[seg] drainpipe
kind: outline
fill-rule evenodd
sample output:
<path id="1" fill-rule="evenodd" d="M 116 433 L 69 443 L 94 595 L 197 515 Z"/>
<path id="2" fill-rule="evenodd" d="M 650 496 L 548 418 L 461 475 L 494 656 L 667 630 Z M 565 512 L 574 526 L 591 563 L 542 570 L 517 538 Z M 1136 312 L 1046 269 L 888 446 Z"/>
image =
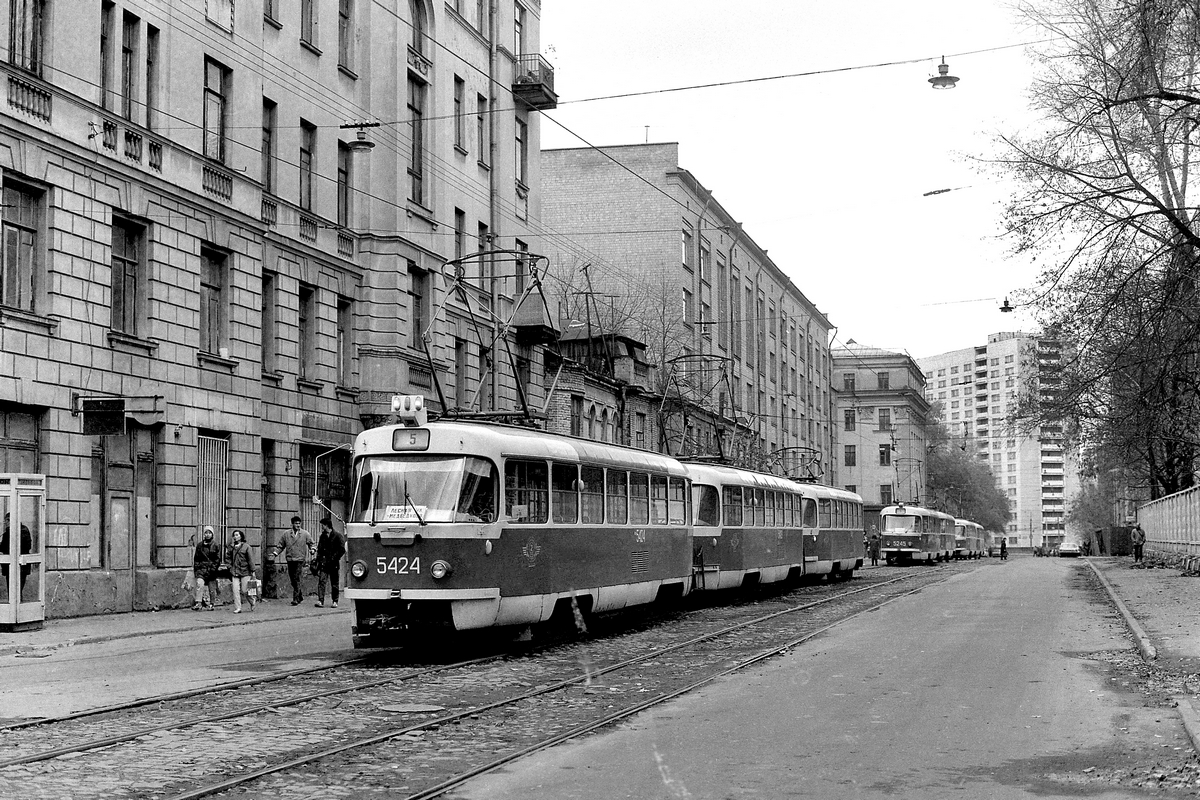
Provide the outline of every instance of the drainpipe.
<path id="1" fill-rule="evenodd" d="M 498 237 L 499 222 L 497 172 L 499 168 L 497 141 L 497 118 L 498 96 L 496 87 L 498 79 L 498 40 L 499 36 L 498 17 L 498 5 L 494 2 L 489 2 L 489 90 L 490 100 L 488 112 L 489 147 L 489 242 L 481 243 L 486 249 L 495 249 L 494 243 Z M 494 343 L 490 355 L 491 362 L 489 402 L 491 409 L 495 411 L 499 387 L 498 344 L 496 339 L 498 303 L 499 297 L 495 257 L 489 255 L 484 266 L 486 270 L 490 309 L 488 326 L 491 333 L 490 340 Z"/>

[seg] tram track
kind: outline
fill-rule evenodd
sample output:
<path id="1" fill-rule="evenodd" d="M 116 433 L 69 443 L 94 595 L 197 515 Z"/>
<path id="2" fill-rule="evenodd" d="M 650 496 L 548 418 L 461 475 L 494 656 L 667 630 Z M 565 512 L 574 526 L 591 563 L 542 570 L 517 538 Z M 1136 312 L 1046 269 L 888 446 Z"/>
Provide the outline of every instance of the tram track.
<path id="1" fill-rule="evenodd" d="M 423 783 L 411 798 L 436 797 L 468 779 L 525 755 L 623 719 L 804 643 L 832 627 L 946 578 L 944 568 L 905 571 L 904 575 L 797 604 L 794 594 L 749 603 L 740 613 L 770 609 L 729 624 L 740 612 L 728 606 L 699 609 L 664 625 L 521 656 L 492 656 L 419 669 L 324 690 L 298 693 L 217 713 L 171 720 L 56 747 L 46 747 L 5 759 L 0 749 L 0 795 L 10 777 L 19 780 L 22 770 L 40 768 L 57 771 L 65 764 L 102 771 L 113 766 L 126 777 L 112 776 L 129 793 L 161 796 L 164 783 L 179 799 L 233 793 L 250 784 L 254 793 L 288 794 L 288 784 L 314 771 L 327 786 L 343 780 L 362 786 L 362 758 L 393 760 L 395 744 L 434 765 L 410 777 Z M 148 742 L 176 753 L 174 762 L 162 765 L 170 779 L 145 783 L 133 775 L 122 752 Z M 213 765 L 178 755 L 180 744 L 221 730 L 235 756 Z M 279 738 L 289 739 L 286 725 L 306 725 L 306 719 L 318 719 L 329 735 L 311 733 L 290 745 L 296 756 L 277 758 Z M 397 725 L 388 709 L 396 704 L 449 710 Z M 408 790 L 406 767 L 384 771 L 384 780 L 374 790 L 390 796 Z M 643 699 L 612 709 L 608 700 L 627 694 L 612 678 L 619 675 Z M 759 634 L 787 618 L 802 618 L 804 630 L 788 636 L 781 629 Z M 703 661 L 703 675 L 692 680 L 655 680 L 654 673 L 696 675 Z M 495 740 L 496 726 L 509 721 L 501 744 L 480 749 L 479 742 Z M 547 733 L 529 742 L 509 734 L 527 728 Z M 282 737 L 253 735 L 283 725 Z M 514 721 L 531 715 L 549 718 L 526 725 Z M 650 635 L 661 645 L 648 650 L 641 640 Z M 281 709 L 303 707 L 304 713 L 279 714 Z M 18 731 L 3 731 L 0 747 Z M 770 647 L 761 643 L 762 635 L 777 640 Z M 59 797 L 71 792 L 52 791 L 42 796 Z M 461 767 L 453 753 L 466 752 Z M 466 747 L 452 744 L 455 738 L 466 740 Z M 80 731 L 63 731 L 70 738 Z"/>

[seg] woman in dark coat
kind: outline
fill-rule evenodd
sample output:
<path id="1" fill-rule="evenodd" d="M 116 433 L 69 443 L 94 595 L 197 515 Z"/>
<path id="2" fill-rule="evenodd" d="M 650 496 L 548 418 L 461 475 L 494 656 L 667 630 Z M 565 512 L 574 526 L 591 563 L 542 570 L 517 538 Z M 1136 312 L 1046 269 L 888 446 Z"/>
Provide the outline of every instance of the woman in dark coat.
<path id="1" fill-rule="evenodd" d="M 255 566 L 251 549 L 242 530 L 235 530 L 232 535 L 233 544 L 229 547 L 227 558 L 232 576 L 232 582 L 234 613 L 241 613 L 241 595 L 247 588 L 247 582 L 255 576 Z M 257 601 L 256 594 L 246 593 L 249 601 L 250 610 L 254 611 Z"/>
<path id="2" fill-rule="evenodd" d="M 220 561 L 220 550 L 214 539 L 214 529 L 210 526 L 204 526 L 202 541 L 197 544 L 194 555 L 193 568 L 195 579 L 195 600 L 192 610 L 213 610 L 218 597 L 217 572 Z"/>

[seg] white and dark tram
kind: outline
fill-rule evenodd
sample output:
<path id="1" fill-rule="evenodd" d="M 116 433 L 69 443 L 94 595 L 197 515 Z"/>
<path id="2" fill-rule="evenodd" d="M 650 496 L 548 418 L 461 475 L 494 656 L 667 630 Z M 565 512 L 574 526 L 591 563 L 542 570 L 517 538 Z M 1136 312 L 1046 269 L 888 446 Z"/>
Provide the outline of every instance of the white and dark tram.
<path id="1" fill-rule="evenodd" d="M 946 513 L 913 505 L 897 504 L 881 509 L 881 552 L 888 564 L 942 561 L 952 559 L 955 548 L 955 518 Z"/>
<path id="2" fill-rule="evenodd" d="M 955 544 L 954 557 L 958 559 L 978 559 L 987 553 L 987 533 L 981 524 L 965 519 L 955 519 L 954 523 L 955 533 Z"/>

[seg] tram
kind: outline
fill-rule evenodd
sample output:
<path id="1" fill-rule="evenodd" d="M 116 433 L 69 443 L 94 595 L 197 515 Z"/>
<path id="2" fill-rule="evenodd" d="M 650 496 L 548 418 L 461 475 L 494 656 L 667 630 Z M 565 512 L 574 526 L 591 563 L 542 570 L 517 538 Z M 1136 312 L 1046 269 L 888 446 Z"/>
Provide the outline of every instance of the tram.
<path id="1" fill-rule="evenodd" d="M 979 559 L 987 552 L 987 534 L 982 525 L 966 519 L 954 519 L 955 539 L 954 558 L 959 559 Z"/>
<path id="2" fill-rule="evenodd" d="M 955 548 L 954 517 L 942 512 L 913 505 L 897 504 L 881 509 L 881 551 L 888 564 L 906 563 L 914 561 L 930 562 L 950 559 Z"/>
<path id="3" fill-rule="evenodd" d="M 865 555 L 864 539 L 865 529 L 862 498 L 858 494 L 836 488 L 813 484 L 803 485 L 806 495 L 815 495 L 818 506 L 818 529 L 814 549 L 805 549 L 805 574 L 828 574 L 834 579 L 852 577 L 854 570 L 862 566 Z"/>
<path id="4" fill-rule="evenodd" d="M 693 502 L 693 550 L 694 588 L 698 590 L 717 590 L 777 582 L 805 575 L 809 552 L 816 561 L 818 533 L 817 498 L 805 495 L 803 485 L 782 477 L 720 465 L 688 462 L 686 466 L 691 481 Z"/>
<path id="5" fill-rule="evenodd" d="M 354 602 L 353 640 L 356 647 L 401 645 L 412 631 L 458 631 L 499 626 L 523 626 L 549 620 L 554 613 L 596 612 L 640 605 L 665 597 L 680 597 L 690 591 L 692 570 L 691 495 L 688 470 L 676 460 L 654 453 L 505 425 L 427 420 L 420 396 L 404 396 L 392 402 L 403 424 L 368 429 L 356 437 L 353 456 L 354 497 L 346 528 L 349 575 L 345 596 Z"/>

